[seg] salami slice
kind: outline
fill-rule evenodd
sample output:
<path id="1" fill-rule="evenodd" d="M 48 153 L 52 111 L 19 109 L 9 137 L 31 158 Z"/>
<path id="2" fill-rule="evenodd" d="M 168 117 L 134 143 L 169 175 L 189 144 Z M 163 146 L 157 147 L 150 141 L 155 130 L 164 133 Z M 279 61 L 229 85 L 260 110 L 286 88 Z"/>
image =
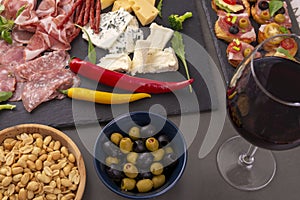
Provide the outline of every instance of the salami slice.
<path id="1" fill-rule="evenodd" d="M 51 71 L 45 71 L 37 74 L 33 74 L 30 78 L 30 79 L 25 85 L 23 89 L 22 95 L 22 99 L 25 109 L 29 112 L 30 112 L 42 103 L 50 100 L 56 98 L 56 95 L 52 95 L 56 93 L 58 89 L 67 86 L 72 86 L 74 81 L 74 75 L 70 70 L 64 69 L 55 69 Z"/>
<path id="2" fill-rule="evenodd" d="M 13 71 L 7 67 L 0 66 L 0 91 L 11 92 L 12 92 L 15 90 L 16 80 Z"/>
<path id="3" fill-rule="evenodd" d="M 16 72 L 20 77 L 24 79 L 29 80 L 31 75 L 55 69 L 62 69 L 69 64 L 68 63 L 70 57 L 69 54 L 64 51 L 54 51 L 35 59 L 18 66 Z"/>

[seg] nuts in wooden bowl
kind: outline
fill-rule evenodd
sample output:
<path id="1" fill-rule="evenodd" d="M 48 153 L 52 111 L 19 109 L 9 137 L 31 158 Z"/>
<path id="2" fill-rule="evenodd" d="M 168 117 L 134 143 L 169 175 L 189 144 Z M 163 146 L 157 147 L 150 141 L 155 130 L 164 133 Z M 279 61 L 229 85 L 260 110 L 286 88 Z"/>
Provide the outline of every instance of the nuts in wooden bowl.
<path id="1" fill-rule="evenodd" d="M 80 151 L 72 140 L 62 132 L 48 126 L 36 124 L 24 124 L 5 129 L 0 132 L 0 199 L 16 199 L 23 200 L 28 199 L 41 200 L 45 199 L 49 200 L 60 199 L 60 200 L 81 199 L 85 188 L 86 176 L 85 166 Z"/>

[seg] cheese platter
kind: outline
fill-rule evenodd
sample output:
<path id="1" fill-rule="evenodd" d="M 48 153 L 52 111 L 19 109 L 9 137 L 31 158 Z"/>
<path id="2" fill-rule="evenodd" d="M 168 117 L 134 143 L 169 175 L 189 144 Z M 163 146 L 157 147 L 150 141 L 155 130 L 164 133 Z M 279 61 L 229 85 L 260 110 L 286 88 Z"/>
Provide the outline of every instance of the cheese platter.
<path id="1" fill-rule="evenodd" d="M 205 79 L 200 71 L 205 71 L 206 75 L 210 76 L 209 66 L 205 66 L 212 63 L 208 54 L 202 60 L 191 58 L 196 55 L 194 47 L 186 44 L 186 54 L 190 74 L 194 81 L 192 85 L 193 90 L 191 93 L 188 87 L 177 91 L 161 94 L 152 94 L 150 98 L 145 99 L 128 104 L 116 105 L 106 105 L 70 99 L 70 98 L 55 99 L 44 102 L 34 109 L 29 112 L 24 108 L 22 101 L 12 102 L 16 107 L 12 110 L 2 110 L 0 113 L 0 129 L 22 123 L 39 123 L 56 127 L 67 127 L 76 125 L 102 122 L 106 122 L 112 119 L 115 115 L 131 111 L 146 111 L 155 109 L 159 112 L 169 115 L 207 111 L 213 109 L 211 96 L 214 92 L 213 85 L 210 77 Z M 154 22 L 165 27 L 169 26 L 167 18 L 170 14 L 177 13 L 182 14 L 190 10 L 194 15 L 188 22 L 184 24 L 184 28 L 182 31 L 184 41 L 196 42 L 201 47 L 205 44 L 204 39 L 205 38 L 202 34 L 200 21 L 197 15 L 198 11 L 194 0 L 190 0 L 182 9 L 181 1 L 177 0 L 170 2 L 164 0 L 162 17 L 157 17 Z M 178 71 L 156 73 L 134 74 L 137 77 L 150 79 L 160 81 L 171 81 L 176 82 L 186 80 L 186 73 L 182 64 L 179 62 Z M 82 38 L 82 32 L 71 42 L 71 47 L 69 51 L 70 57 L 76 57 L 83 60 L 88 60 L 88 42 Z M 79 75 L 81 83 L 80 87 L 107 92 L 125 93 L 126 91 L 101 84 Z M 97 58 L 98 60 L 107 54 L 107 50 L 96 48 Z M 110 6 L 100 12 L 105 13 L 110 12 L 113 6 Z M 149 25 L 142 28 L 150 32 Z M 39 6 L 42 1 L 38 1 Z M 198 49 L 200 53 L 203 49 Z"/>

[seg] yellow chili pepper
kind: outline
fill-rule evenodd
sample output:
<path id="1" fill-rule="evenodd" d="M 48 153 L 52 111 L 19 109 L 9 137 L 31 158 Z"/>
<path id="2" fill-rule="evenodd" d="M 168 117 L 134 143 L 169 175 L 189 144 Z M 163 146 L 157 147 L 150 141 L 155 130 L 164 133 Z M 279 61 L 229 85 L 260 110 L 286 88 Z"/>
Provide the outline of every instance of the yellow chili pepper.
<path id="1" fill-rule="evenodd" d="M 123 94 L 106 92 L 92 90 L 84 88 L 71 88 L 67 90 L 61 90 L 61 92 L 65 94 L 69 97 L 75 99 L 93 102 L 103 104 L 120 104 L 127 103 L 139 100 L 145 98 L 150 98 L 151 96 L 150 94 L 144 93 Z"/>

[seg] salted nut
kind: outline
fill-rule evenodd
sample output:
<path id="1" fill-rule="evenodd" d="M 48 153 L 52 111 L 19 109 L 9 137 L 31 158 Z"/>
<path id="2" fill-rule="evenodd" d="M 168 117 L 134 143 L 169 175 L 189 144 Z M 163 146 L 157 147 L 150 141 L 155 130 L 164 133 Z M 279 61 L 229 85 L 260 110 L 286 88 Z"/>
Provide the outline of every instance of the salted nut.
<path id="1" fill-rule="evenodd" d="M 31 134 L 24 133 L 12 138 L 5 139 L 0 147 L 0 199 L 39 200 L 53 200 L 57 199 L 64 200 L 69 200 L 74 199 L 80 181 L 80 177 L 78 169 L 76 165 L 76 159 L 74 155 L 68 151 L 67 147 L 63 146 L 60 141 L 56 141 L 50 136 L 43 137 L 41 134 L 37 133 Z"/>

